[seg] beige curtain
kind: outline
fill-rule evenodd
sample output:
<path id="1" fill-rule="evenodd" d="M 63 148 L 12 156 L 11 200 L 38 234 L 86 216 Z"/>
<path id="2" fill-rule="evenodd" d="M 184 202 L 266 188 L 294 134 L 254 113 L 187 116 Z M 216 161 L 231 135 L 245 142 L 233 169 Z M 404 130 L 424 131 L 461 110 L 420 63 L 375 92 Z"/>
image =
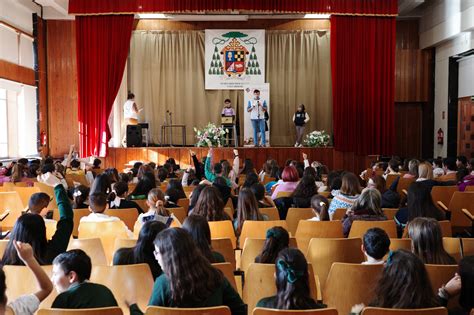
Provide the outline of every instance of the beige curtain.
<path id="1" fill-rule="evenodd" d="M 132 36 L 130 55 L 130 89 L 135 93 L 138 106 L 144 108 L 140 118 L 150 124 L 152 142 L 160 143 L 160 127 L 164 122 L 167 110 L 173 112 L 173 124 L 183 124 L 187 126 L 187 145 L 195 144 L 193 127 L 203 127 L 209 122 L 219 123 L 224 98 L 231 98 L 233 107 L 237 110 L 237 119 L 243 116 L 243 95 L 242 91 L 220 90 L 204 90 L 204 31 L 135 31 Z M 329 40 L 329 36 L 326 32 L 308 31 L 267 31 L 267 76 L 267 80 L 270 84 L 271 128 L 270 132 L 272 145 L 294 145 L 294 130 L 291 118 L 298 104 L 304 103 L 311 118 L 307 131 L 318 129 L 332 130 Z M 173 140 L 176 145 L 181 143 L 181 130 L 173 130 Z M 244 124 L 240 122 L 241 129 Z"/>

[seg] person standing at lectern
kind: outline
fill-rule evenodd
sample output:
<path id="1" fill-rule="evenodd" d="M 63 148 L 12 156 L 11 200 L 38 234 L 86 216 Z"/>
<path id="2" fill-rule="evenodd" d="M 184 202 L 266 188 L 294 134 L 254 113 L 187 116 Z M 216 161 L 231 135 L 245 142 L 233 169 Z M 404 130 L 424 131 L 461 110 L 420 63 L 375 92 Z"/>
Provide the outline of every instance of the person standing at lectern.
<path id="1" fill-rule="evenodd" d="M 260 97 L 260 91 L 256 89 L 253 94 L 254 94 L 253 99 L 248 102 L 247 110 L 250 114 L 251 121 L 254 132 L 254 142 L 255 148 L 259 146 L 258 135 L 259 131 L 261 135 L 261 146 L 264 147 L 266 146 L 265 127 L 265 113 L 267 110 L 267 105 L 265 100 L 262 101 Z"/>
<path id="2" fill-rule="evenodd" d="M 223 122 L 222 124 L 224 128 L 227 132 L 225 136 L 226 141 L 226 145 L 229 146 L 229 139 L 232 139 L 231 133 L 233 132 L 233 126 L 235 123 L 235 112 L 231 105 L 231 100 L 229 99 L 225 99 L 224 102 L 224 106 L 222 110 L 221 115 L 223 117 L 231 117 L 232 119 L 230 123 L 226 122 Z"/>

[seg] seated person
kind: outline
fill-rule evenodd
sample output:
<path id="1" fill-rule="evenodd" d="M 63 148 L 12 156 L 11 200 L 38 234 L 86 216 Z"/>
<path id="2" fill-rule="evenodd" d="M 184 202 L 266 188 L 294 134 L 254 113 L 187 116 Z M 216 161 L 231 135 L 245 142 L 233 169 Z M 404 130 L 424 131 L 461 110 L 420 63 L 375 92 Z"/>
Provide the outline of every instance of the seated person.
<path id="1" fill-rule="evenodd" d="M 142 225 L 146 222 L 151 221 L 158 221 L 163 223 L 169 226 L 173 220 L 177 220 L 175 216 L 171 214 L 169 210 L 165 206 L 165 196 L 163 192 L 157 188 L 153 188 L 148 194 L 147 200 L 146 202 L 149 207 L 149 209 L 146 213 L 140 214 L 137 220 L 136 227 Z"/>
<path id="2" fill-rule="evenodd" d="M 318 194 L 314 195 L 311 199 L 311 203 L 310 204 L 313 211 L 314 217 L 307 220 L 312 221 L 328 221 L 330 220 L 328 211 L 329 205 L 329 201 L 325 197 Z"/>
<path id="3" fill-rule="evenodd" d="M 33 315 L 38 309 L 41 302 L 48 297 L 53 288 L 51 281 L 34 256 L 33 249 L 28 243 L 14 242 L 14 246 L 17 252 L 18 256 L 34 275 L 38 286 L 39 290 L 32 294 L 23 295 L 8 303 L 8 305 L 14 312 L 14 314 L 23 315 Z M 6 287 L 4 270 L 0 268 L 0 301 L 0 308 L 4 309 L 7 301 L 7 297 L 5 293 Z"/>
<path id="4" fill-rule="evenodd" d="M 204 257 L 208 259 L 210 263 L 224 263 L 225 259 L 223 255 L 218 252 L 213 250 L 211 242 L 211 237 L 209 225 L 207 221 L 204 217 L 196 215 L 191 215 L 186 218 L 182 227 L 185 230 L 190 234 L 197 246 L 200 250 Z"/>
<path id="5" fill-rule="evenodd" d="M 81 218 L 80 222 L 108 222 L 121 221 L 126 232 L 129 238 L 133 238 L 134 236 L 133 234 L 123 222 L 117 217 L 104 214 L 105 210 L 108 208 L 106 195 L 102 193 L 94 193 L 89 196 L 89 210 L 92 212 L 89 215 Z"/>
<path id="6" fill-rule="evenodd" d="M 139 215 L 144 212 L 139 205 L 135 202 L 131 200 L 127 200 L 128 190 L 128 184 L 124 182 L 117 182 L 114 186 L 113 193 L 109 196 L 110 208 L 113 209 L 128 209 L 133 208 L 137 209 Z"/>
<path id="7" fill-rule="evenodd" d="M 265 190 L 264 186 L 260 183 L 256 183 L 250 186 L 250 188 L 254 194 L 257 200 L 259 209 L 260 208 L 268 208 L 275 207 L 275 205 L 273 201 L 270 197 L 271 196 L 265 196 Z"/>
<path id="8" fill-rule="evenodd" d="M 383 258 L 389 251 L 390 244 L 390 240 L 386 232 L 379 228 L 371 228 L 364 234 L 363 241 L 361 248 L 362 251 L 367 260 L 361 264 L 383 264 L 384 262 Z"/>
<path id="9" fill-rule="evenodd" d="M 52 304 L 52 308 L 71 309 L 99 308 L 104 307 L 114 307 L 118 306 L 116 299 L 110 289 L 100 284 L 96 284 L 88 281 L 90 277 L 92 266 L 90 258 L 85 252 L 79 249 L 74 249 L 61 254 L 55 258 L 53 262 L 52 279 L 54 286 L 59 294 Z"/>
<path id="10" fill-rule="evenodd" d="M 42 215 L 43 210 L 45 210 L 49 204 L 51 200 L 50 196 L 45 193 L 41 192 L 39 193 L 35 193 L 30 197 L 28 207 L 28 211 L 35 214 Z"/>
<path id="11" fill-rule="evenodd" d="M 276 261 L 275 268 L 275 279 L 277 290 L 277 294 L 273 296 L 264 298 L 257 303 L 256 307 L 260 307 L 287 310 L 302 310 L 326 308 L 326 305 L 316 302 L 311 296 L 309 286 L 309 280 L 308 265 L 306 259 L 300 250 L 291 248 L 287 248 L 280 252 Z"/>
<path id="12" fill-rule="evenodd" d="M 76 209 L 86 209 L 89 207 L 87 203 L 88 202 L 90 189 L 87 187 L 83 185 L 79 185 L 72 190 L 73 202 L 73 208 Z"/>
<path id="13" fill-rule="evenodd" d="M 271 228 L 267 230 L 266 234 L 266 238 L 261 252 L 255 259 L 255 263 L 274 264 L 278 255 L 280 251 L 289 247 L 289 235 L 287 231 L 281 227 L 277 226 Z"/>

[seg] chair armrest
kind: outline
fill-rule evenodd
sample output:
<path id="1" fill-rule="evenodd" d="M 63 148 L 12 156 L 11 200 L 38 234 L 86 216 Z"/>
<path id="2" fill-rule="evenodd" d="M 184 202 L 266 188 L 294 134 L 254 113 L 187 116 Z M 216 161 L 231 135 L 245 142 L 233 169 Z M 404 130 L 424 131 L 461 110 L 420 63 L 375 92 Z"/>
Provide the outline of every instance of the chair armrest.
<path id="1" fill-rule="evenodd" d="M 462 211 L 464 214 L 465 215 L 472 221 L 474 221 L 474 216 L 470 211 L 466 209 L 462 209 Z"/>
<path id="2" fill-rule="evenodd" d="M 407 197 L 408 195 L 408 193 L 406 189 L 402 189 L 402 193 L 406 195 Z"/>
<path id="3" fill-rule="evenodd" d="M 440 208 L 446 212 L 449 212 L 449 209 L 448 208 L 443 202 L 439 201 L 438 200 L 437 204 Z"/>

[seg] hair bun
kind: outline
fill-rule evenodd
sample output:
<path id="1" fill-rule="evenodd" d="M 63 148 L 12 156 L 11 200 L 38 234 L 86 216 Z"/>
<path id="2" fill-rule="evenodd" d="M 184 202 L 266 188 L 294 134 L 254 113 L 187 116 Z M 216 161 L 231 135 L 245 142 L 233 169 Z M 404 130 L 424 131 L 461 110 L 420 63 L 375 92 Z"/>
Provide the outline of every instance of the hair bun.
<path id="1" fill-rule="evenodd" d="M 163 207 L 164 206 L 164 202 L 161 200 L 159 200 L 155 203 L 156 207 Z"/>

